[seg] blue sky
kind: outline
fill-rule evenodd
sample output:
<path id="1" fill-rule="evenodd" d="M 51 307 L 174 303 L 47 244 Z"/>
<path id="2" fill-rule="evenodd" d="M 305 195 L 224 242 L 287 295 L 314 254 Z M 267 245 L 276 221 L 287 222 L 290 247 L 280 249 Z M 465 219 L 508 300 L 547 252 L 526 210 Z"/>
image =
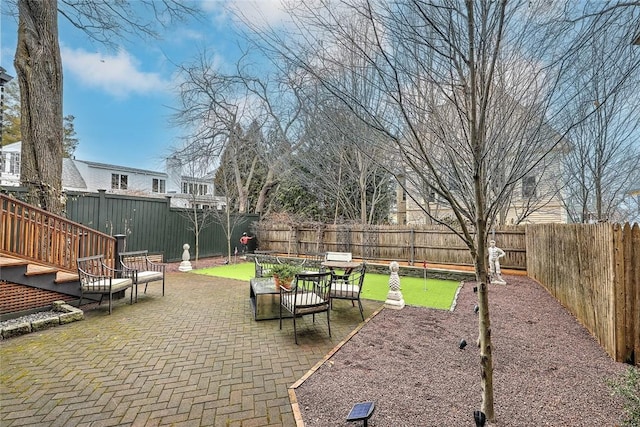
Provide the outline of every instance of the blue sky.
<path id="1" fill-rule="evenodd" d="M 137 39 L 122 45 L 118 50 L 114 51 L 90 41 L 86 35 L 73 27 L 59 14 L 59 37 L 62 55 L 64 92 L 63 99 L 64 115 L 73 115 L 79 144 L 75 154 L 78 159 L 160 171 L 164 169 L 163 160 L 174 146 L 179 144 L 180 130 L 171 128 L 167 121 L 171 111 L 170 106 L 175 105 L 176 65 L 193 59 L 201 49 L 205 48 L 215 54 L 215 61 L 221 68 L 232 67 L 239 55 L 233 20 L 224 10 L 225 6 L 237 7 L 253 21 L 276 23 L 282 17 L 277 0 L 263 0 L 256 2 L 249 0 L 197 0 L 207 16 L 204 22 L 188 22 L 172 28 L 158 41 L 141 40 Z M 0 63 L 12 77 L 16 75 L 13 65 L 17 36 L 17 21 L 4 13 L 1 18 Z"/>

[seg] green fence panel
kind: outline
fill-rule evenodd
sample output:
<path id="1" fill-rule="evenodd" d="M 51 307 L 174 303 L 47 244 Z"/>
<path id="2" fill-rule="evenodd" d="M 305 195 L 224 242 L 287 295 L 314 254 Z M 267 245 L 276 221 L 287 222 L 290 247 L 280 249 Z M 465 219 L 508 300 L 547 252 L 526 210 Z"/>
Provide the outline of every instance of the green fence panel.
<path id="1" fill-rule="evenodd" d="M 161 198 L 143 197 L 108 193 L 104 190 L 97 193 L 67 192 L 66 218 L 112 236 L 122 234 L 126 236 L 126 251 L 147 250 L 153 254 L 161 253 L 168 262 L 178 261 L 182 260 L 183 244 L 189 244 L 191 259 L 195 258 L 195 237 L 192 222 L 189 218 L 188 209 L 170 208 L 170 198 Z M 221 224 L 213 222 L 203 226 L 199 236 L 199 257 L 227 256 L 227 244 L 225 228 Z M 243 232 L 253 228 L 253 224 L 259 220 L 259 215 L 255 214 L 236 215 L 232 220 L 231 255 L 236 245 L 240 251 L 239 240 Z M 17 186 L 14 191 L 18 196 L 25 190 Z"/>

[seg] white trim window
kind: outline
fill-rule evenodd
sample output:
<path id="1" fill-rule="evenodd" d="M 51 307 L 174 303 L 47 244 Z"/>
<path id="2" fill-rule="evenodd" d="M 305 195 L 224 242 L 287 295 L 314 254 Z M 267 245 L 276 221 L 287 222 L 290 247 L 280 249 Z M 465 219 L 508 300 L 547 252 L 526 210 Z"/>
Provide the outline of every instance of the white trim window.
<path id="1" fill-rule="evenodd" d="M 153 178 L 152 181 L 152 192 L 157 193 L 165 193 L 166 191 L 166 184 L 165 180 L 161 179 Z"/>
<path id="2" fill-rule="evenodd" d="M 111 188 L 114 189 L 127 190 L 128 186 L 128 175 L 114 174 L 112 174 L 111 181 Z"/>
<path id="3" fill-rule="evenodd" d="M 20 158 L 21 154 L 16 152 L 10 152 L 6 153 L 2 153 L 2 157 L 0 159 L 0 172 L 16 175 L 20 175 Z"/>

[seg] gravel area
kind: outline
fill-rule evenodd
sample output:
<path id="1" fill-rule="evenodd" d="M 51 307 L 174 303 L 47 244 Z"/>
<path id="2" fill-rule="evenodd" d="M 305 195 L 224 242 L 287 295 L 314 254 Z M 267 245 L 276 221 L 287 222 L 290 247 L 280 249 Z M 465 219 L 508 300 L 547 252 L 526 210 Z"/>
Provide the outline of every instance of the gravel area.
<path id="1" fill-rule="evenodd" d="M 305 427 L 352 426 L 345 418 L 356 402 L 375 401 L 376 409 L 369 422 L 369 427 L 430 426 L 474 426 L 473 412 L 481 407 L 479 351 L 475 344 L 478 333 L 478 323 L 474 308 L 478 298 L 472 289 L 475 283 L 464 283 L 453 312 L 411 307 L 400 310 L 384 309 L 295 390 Z M 506 276 L 508 286 L 491 285 L 489 294 L 493 347 L 495 422 L 487 425 L 514 426 L 616 426 L 622 417 L 622 403 L 612 396 L 605 380 L 613 378 L 629 366 L 614 362 L 580 324 L 536 282 L 525 277 Z M 470 343 L 462 350 L 458 349 L 461 338 Z"/>
<path id="2" fill-rule="evenodd" d="M 192 271 L 193 270 L 205 268 L 222 265 L 226 263 L 226 258 L 222 257 L 208 257 L 206 258 L 202 258 L 197 261 L 191 260 Z M 175 262 L 171 263 L 166 263 L 166 272 L 179 272 L 179 267 L 182 262 Z M 237 261 L 238 263 L 247 261 L 238 256 Z"/>
<path id="3" fill-rule="evenodd" d="M 30 323 L 35 321 L 47 319 L 47 318 L 60 316 L 61 312 L 51 311 L 43 311 L 3 321 L 0 322 L 0 329 L 2 329 L 15 325 L 23 323 Z"/>

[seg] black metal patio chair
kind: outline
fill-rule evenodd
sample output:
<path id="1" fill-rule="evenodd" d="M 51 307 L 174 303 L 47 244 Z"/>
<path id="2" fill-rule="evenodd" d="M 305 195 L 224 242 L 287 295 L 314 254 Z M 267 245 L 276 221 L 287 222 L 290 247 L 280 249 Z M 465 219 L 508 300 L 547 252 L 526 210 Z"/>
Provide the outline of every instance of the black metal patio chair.
<path id="1" fill-rule="evenodd" d="M 331 336 L 329 308 L 330 304 L 331 273 L 316 273 L 312 274 L 297 274 L 294 281 L 291 289 L 280 288 L 280 310 L 279 315 L 280 325 L 280 329 L 282 329 L 283 310 L 291 314 L 293 318 L 295 343 L 298 344 L 296 318 L 304 315 L 311 314 L 315 323 L 315 314 L 319 313 L 326 312 L 329 336 Z"/>
<path id="2" fill-rule="evenodd" d="M 349 274 L 342 275 L 334 273 L 331 285 L 330 297 L 332 301 L 335 299 L 351 300 L 353 306 L 357 300 L 362 320 L 364 321 L 363 307 L 360 298 L 366 271 L 366 263 L 363 262 L 361 266 L 353 271 Z"/>

